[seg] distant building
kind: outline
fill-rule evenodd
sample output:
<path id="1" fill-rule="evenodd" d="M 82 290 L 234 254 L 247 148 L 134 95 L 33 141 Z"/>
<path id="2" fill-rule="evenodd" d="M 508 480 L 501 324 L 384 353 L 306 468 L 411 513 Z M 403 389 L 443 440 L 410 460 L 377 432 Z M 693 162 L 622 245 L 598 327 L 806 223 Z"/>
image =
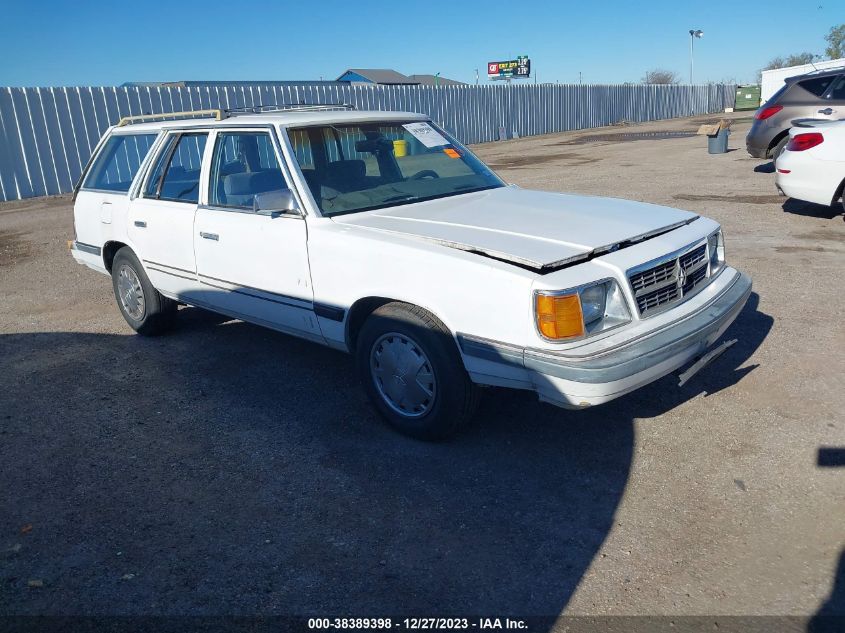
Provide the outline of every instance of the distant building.
<path id="1" fill-rule="evenodd" d="M 409 75 L 409 78 L 421 85 L 467 85 L 466 83 L 446 78 L 428 74 L 418 74 L 414 75 Z"/>
<path id="2" fill-rule="evenodd" d="M 392 69 L 347 69 L 337 80 L 338 82 L 365 83 L 383 85 L 466 85 L 461 82 L 428 74 L 411 75 L 407 76 Z"/>
<path id="3" fill-rule="evenodd" d="M 336 80 L 341 82 L 362 83 L 368 83 L 384 85 L 414 85 L 419 84 L 408 77 L 396 71 L 389 69 L 348 69 Z"/>

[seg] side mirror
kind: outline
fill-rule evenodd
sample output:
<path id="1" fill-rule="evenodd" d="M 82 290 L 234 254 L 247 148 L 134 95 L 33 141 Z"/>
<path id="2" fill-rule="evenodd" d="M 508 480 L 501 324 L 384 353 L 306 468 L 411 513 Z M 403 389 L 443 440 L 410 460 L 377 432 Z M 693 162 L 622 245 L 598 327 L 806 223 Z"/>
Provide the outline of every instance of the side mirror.
<path id="1" fill-rule="evenodd" d="M 253 201 L 253 211 L 257 214 L 265 215 L 286 214 L 300 215 L 300 211 L 299 206 L 293 193 L 290 189 L 282 189 L 255 194 Z"/>

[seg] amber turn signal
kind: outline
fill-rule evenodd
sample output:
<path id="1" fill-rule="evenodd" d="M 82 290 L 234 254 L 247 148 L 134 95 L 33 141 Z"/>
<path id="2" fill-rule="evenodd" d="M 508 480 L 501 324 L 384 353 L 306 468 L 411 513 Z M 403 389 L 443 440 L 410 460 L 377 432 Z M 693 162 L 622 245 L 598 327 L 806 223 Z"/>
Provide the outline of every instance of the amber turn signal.
<path id="1" fill-rule="evenodd" d="M 536 310 L 537 326 L 541 334 L 546 338 L 556 340 L 583 336 L 585 333 L 580 298 L 577 293 L 562 295 L 552 295 L 536 294 Z"/>

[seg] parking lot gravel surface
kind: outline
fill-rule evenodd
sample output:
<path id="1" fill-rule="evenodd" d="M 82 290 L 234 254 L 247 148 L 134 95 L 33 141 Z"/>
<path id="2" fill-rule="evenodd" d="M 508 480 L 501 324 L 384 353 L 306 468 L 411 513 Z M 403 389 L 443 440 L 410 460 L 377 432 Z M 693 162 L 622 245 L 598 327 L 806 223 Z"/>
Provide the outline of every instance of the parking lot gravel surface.
<path id="1" fill-rule="evenodd" d="M 754 278 L 754 295 L 726 336 L 739 341 L 681 389 L 675 374 L 607 405 L 574 413 L 538 403 L 533 394 L 489 388 L 473 427 L 449 443 L 423 444 L 397 435 L 381 424 L 357 382 L 350 356 L 193 308 L 182 308 L 176 331 L 154 340 L 133 335 L 117 311 L 109 279 L 74 263 L 65 244 L 73 235 L 70 197 L 0 203 L 0 614 L 152 614 L 447 615 L 665 614 L 780 615 L 845 614 L 845 468 L 835 466 L 845 444 L 845 298 L 845 227 L 841 207 L 820 207 L 779 197 L 770 162 L 748 158 L 742 146 L 750 115 L 736 114 L 728 154 L 708 155 L 706 138 L 690 134 L 710 116 L 536 137 L 477 146 L 473 149 L 508 181 L 528 188 L 627 198 L 686 209 L 717 219 L 725 229 L 728 261 Z"/>

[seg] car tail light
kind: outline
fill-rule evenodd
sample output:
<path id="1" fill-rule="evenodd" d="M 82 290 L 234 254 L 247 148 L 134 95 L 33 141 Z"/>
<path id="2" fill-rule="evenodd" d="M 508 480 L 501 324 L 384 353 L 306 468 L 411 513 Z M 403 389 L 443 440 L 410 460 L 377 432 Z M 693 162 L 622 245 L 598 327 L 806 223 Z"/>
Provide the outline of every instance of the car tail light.
<path id="1" fill-rule="evenodd" d="M 769 118 L 777 113 L 783 109 L 783 106 L 779 105 L 764 107 L 757 111 L 754 117 L 758 120 L 765 120 Z"/>
<path id="2" fill-rule="evenodd" d="M 811 133 L 804 133 L 798 134 L 792 137 L 786 147 L 787 150 L 796 152 L 806 150 L 821 144 L 824 140 L 823 134 L 816 132 Z"/>

